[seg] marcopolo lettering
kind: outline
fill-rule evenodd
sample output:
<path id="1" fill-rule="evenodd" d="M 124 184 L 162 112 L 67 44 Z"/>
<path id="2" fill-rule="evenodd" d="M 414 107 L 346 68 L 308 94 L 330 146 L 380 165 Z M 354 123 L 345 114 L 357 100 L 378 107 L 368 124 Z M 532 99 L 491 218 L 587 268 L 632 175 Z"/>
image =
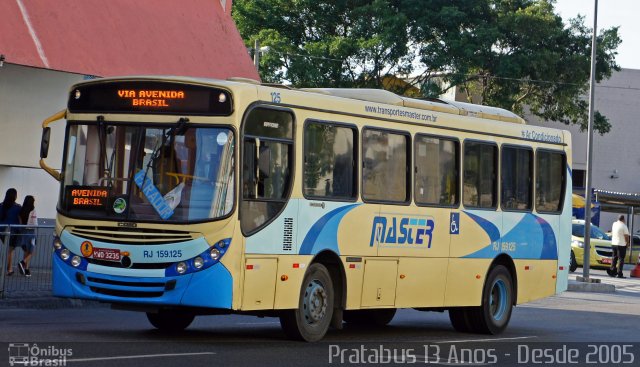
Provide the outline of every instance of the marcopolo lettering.
<path id="1" fill-rule="evenodd" d="M 383 246 L 388 245 L 427 246 L 427 248 L 431 248 L 433 235 L 432 234 L 435 226 L 435 222 L 432 217 L 416 217 L 376 216 L 373 221 L 370 244 L 371 247 L 377 242 Z"/>

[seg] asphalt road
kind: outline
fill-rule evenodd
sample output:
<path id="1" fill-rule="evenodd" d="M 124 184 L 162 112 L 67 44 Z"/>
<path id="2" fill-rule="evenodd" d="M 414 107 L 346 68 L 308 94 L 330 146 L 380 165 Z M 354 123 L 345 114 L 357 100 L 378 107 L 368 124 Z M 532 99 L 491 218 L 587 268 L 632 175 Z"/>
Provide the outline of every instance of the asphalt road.
<path id="1" fill-rule="evenodd" d="M 463 350 L 470 350 L 466 365 L 487 365 L 494 361 L 499 365 L 532 365 L 533 358 L 527 350 L 546 345 L 559 353 L 554 361 L 558 361 L 567 345 L 580 349 L 581 358 L 604 342 L 630 346 L 623 363 L 633 357 L 632 365 L 640 365 L 640 292 L 631 287 L 625 291 L 612 294 L 572 292 L 516 307 L 507 331 L 499 336 L 493 336 L 457 333 L 451 328 L 447 313 L 421 312 L 413 310 L 400 310 L 390 325 L 383 328 L 346 327 L 341 331 L 331 330 L 323 342 L 311 344 L 286 340 L 277 319 L 246 316 L 200 316 L 184 333 L 166 334 L 153 329 L 148 323 L 144 314 L 103 308 L 43 310 L 27 309 L 0 309 L 0 342 L 8 348 L 0 347 L 0 366 L 7 361 L 12 346 L 25 343 L 45 351 L 70 349 L 64 362 L 68 366 L 277 366 L 344 365 L 353 364 L 369 365 L 384 361 L 385 356 L 391 356 L 391 362 L 400 362 L 441 365 L 456 365 L 464 360 Z M 613 358 L 610 354 L 621 350 L 605 345 L 607 361 Z M 625 281 L 631 285 L 639 279 Z M 514 359 L 516 351 L 520 360 Z"/>

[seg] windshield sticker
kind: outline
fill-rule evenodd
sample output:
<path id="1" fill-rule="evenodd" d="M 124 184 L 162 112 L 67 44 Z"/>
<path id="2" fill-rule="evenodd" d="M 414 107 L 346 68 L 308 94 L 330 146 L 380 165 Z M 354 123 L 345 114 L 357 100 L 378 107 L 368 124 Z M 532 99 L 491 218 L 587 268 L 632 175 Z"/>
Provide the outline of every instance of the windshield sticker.
<path id="1" fill-rule="evenodd" d="M 228 141 L 228 136 L 226 133 L 222 132 L 220 132 L 217 136 L 217 141 L 218 145 L 222 146 L 226 144 Z"/>
<path id="2" fill-rule="evenodd" d="M 125 199 L 123 198 L 118 198 L 114 201 L 113 205 L 113 209 L 116 214 L 121 214 L 125 212 L 127 207 L 127 203 Z"/>
<path id="3" fill-rule="evenodd" d="M 184 182 L 181 183 L 166 194 L 163 199 L 172 210 L 176 208 L 180 203 L 182 196 L 182 190 L 183 190 L 185 186 Z"/>
<path id="4" fill-rule="evenodd" d="M 161 218 L 165 220 L 170 218 L 174 214 L 173 210 L 167 203 L 162 195 L 159 191 L 154 185 L 150 177 L 146 177 L 145 170 L 139 170 L 134 177 L 134 180 L 136 184 L 141 190 L 147 199 L 151 204 Z"/>

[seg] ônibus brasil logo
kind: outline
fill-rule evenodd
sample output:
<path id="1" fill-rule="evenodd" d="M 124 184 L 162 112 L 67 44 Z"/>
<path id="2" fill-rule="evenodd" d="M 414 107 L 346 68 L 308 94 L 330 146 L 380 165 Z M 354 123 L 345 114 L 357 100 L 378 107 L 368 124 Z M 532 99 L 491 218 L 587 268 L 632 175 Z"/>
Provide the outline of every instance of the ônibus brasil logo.
<path id="1" fill-rule="evenodd" d="M 49 366 L 58 367 L 67 365 L 67 359 L 73 355 L 73 352 L 71 348 L 62 348 L 50 345 L 44 346 L 38 346 L 38 344 L 20 343 L 9 343 L 8 351 L 9 357 L 9 366 L 21 365 L 22 366 Z"/>

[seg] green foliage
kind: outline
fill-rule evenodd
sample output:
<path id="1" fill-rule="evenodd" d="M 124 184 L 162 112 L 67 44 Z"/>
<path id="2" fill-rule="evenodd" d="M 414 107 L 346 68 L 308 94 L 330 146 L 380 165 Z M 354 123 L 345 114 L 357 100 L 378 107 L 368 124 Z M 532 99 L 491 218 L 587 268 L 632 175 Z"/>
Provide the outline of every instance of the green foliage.
<path id="1" fill-rule="evenodd" d="M 565 22 L 554 11 L 553 0 L 296 0 L 234 0 L 233 15 L 241 34 L 250 47 L 256 39 L 272 50 L 262 57 L 260 74 L 264 82 L 287 82 L 296 87 L 356 87 L 387 88 L 401 94 L 407 92 L 410 86 L 399 83 L 385 83 L 385 76 L 417 76 L 413 81 L 425 96 L 436 96 L 454 86 L 466 91 L 468 98 L 481 97 L 482 103 L 508 109 L 522 115 L 527 111 L 544 119 L 586 127 L 588 116 L 588 103 L 584 97 L 588 91 L 590 68 L 591 31 L 580 17 Z M 599 31 L 596 69 L 598 82 L 620 68 L 615 61 L 616 50 L 621 41 L 618 34 L 618 27 Z M 595 129 L 602 134 L 609 131 L 610 125 L 605 116 L 596 112 Z"/>

